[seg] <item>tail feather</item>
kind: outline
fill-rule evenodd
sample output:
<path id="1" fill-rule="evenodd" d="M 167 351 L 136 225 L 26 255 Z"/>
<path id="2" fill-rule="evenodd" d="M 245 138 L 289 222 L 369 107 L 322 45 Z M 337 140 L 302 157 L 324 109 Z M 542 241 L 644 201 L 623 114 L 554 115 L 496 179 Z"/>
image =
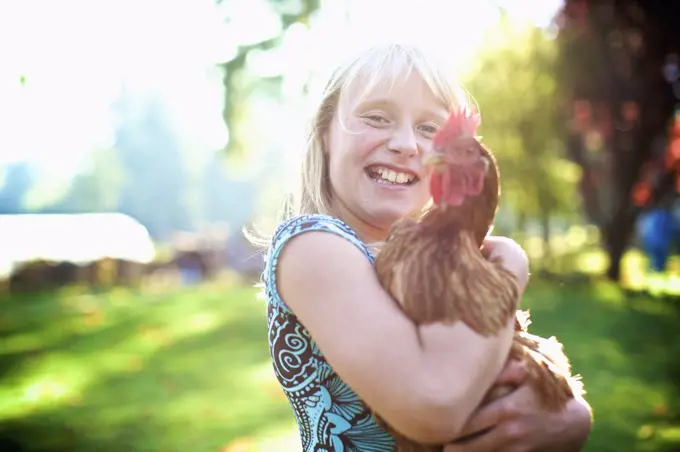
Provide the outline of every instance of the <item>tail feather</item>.
<path id="1" fill-rule="evenodd" d="M 516 331 L 515 340 L 522 345 L 531 357 L 531 359 L 555 376 L 552 378 L 564 379 L 570 387 L 573 396 L 584 396 L 585 390 L 581 375 L 572 375 L 572 367 L 569 359 L 564 352 L 563 344 L 557 340 L 556 336 L 545 338 L 532 334 L 528 333 L 528 327 L 531 323 L 529 311 L 517 311 L 515 326 Z"/>

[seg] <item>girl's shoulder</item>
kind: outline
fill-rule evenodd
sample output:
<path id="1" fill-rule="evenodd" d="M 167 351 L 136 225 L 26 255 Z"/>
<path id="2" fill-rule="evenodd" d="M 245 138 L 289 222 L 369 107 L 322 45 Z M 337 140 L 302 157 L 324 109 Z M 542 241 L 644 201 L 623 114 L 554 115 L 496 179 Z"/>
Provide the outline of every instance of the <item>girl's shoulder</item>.
<path id="1" fill-rule="evenodd" d="M 277 227 L 273 235 L 269 248 L 265 257 L 265 267 L 263 275 L 263 282 L 265 286 L 268 303 L 288 310 L 278 294 L 276 276 L 278 263 L 281 252 L 287 242 L 297 236 L 306 232 L 322 231 L 331 233 L 341 237 L 358 247 L 372 263 L 374 258 L 369 250 L 352 228 L 340 219 L 325 214 L 304 214 L 287 219 Z"/>
<path id="2" fill-rule="evenodd" d="M 352 242 L 361 248 L 366 248 L 353 229 L 340 219 L 324 214 L 305 214 L 292 217 L 286 220 L 279 225 L 274 233 L 270 247 L 272 250 L 284 244 L 293 237 L 305 232 L 316 231 L 324 231 L 336 234 Z"/>

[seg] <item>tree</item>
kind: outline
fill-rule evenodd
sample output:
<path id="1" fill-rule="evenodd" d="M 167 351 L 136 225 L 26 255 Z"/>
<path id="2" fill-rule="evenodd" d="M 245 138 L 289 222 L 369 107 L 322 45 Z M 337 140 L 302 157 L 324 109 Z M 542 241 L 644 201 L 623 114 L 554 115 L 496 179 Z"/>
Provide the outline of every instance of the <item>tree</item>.
<path id="1" fill-rule="evenodd" d="M 188 170 L 180 150 L 179 141 L 175 133 L 172 121 L 162 100 L 152 93 L 144 95 L 124 91 L 115 107 L 121 121 L 115 131 L 115 147 L 123 176 L 120 182 L 120 192 L 117 210 L 131 216 L 141 222 L 155 239 L 164 240 L 169 239 L 174 230 L 191 230 L 195 217 L 191 214 L 192 206 L 189 199 L 188 178 Z"/>
<path id="2" fill-rule="evenodd" d="M 541 225 L 545 253 L 550 252 L 551 218 L 572 216 L 574 204 L 578 202 L 573 189 L 578 173 L 573 164 L 564 158 L 560 134 L 560 125 L 556 117 L 558 106 L 556 79 L 557 48 L 555 40 L 544 30 L 528 24 L 514 24 L 504 13 L 498 25 L 486 35 L 485 44 L 474 69 L 465 84 L 479 105 L 482 116 L 481 136 L 497 157 L 501 169 L 502 191 L 502 213 L 513 212 L 518 220 L 515 228 L 524 231 L 527 219 L 538 219 Z"/>
<path id="3" fill-rule="evenodd" d="M 55 203 L 40 210 L 44 213 L 110 212 L 117 211 L 124 176 L 124 172 L 115 149 L 108 148 L 92 151 L 87 169 L 73 178 L 66 194 Z"/>
<path id="4" fill-rule="evenodd" d="M 619 280 L 621 275 L 621 260 L 630 239 L 641 206 L 634 203 L 633 193 L 635 186 L 646 173 L 645 168 L 658 168 L 650 195 L 642 204 L 654 203 L 665 193 L 673 189 L 673 176 L 663 164 L 667 148 L 669 128 L 676 102 L 671 85 L 663 71 L 680 49 L 680 3 L 660 0 L 610 0 L 606 1 L 566 0 L 558 18 L 560 50 L 560 84 L 564 100 L 563 114 L 568 127 L 564 134 L 569 157 L 583 169 L 580 187 L 587 216 L 600 229 L 604 245 L 610 259 L 607 275 L 613 280 Z"/>
<path id="5" fill-rule="evenodd" d="M 224 71 L 223 83 L 225 96 L 224 101 L 223 117 L 229 133 L 229 142 L 226 149 L 229 154 L 245 155 L 247 146 L 245 137 L 240 136 L 238 125 L 244 113 L 243 109 L 250 95 L 254 89 L 270 84 L 277 90 L 282 80 L 281 76 L 275 76 L 268 79 L 254 79 L 248 75 L 247 64 L 249 56 L 276 48 L 280 43 L 286 31 L 294 24 L 301 24 L 308 25 L 312 14 L 320 8 L 320 0 L 270 0 L 269 4 L 279 17 L 281 33 L 258 42 L 239 46 L 235 56 L 221 65 Z M 223 4 L 226 0 L 217 0 L 217 4 Z"/>
<path id="6" fill-rule="evenodd" d="M 34 185 L 34 174 L 30 164 L 25 162 L 8 164 L 5 169 L 4 180 L 0 186 L 0 214 L 17 214 L 26 212 L 25 202 L 27 196 Z"/>

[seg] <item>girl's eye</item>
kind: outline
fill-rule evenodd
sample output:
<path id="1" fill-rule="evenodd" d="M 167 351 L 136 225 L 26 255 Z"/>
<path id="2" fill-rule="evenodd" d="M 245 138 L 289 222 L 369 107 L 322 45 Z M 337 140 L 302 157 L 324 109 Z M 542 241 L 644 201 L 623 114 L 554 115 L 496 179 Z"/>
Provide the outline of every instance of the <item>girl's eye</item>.
<path id="1" fill-rule="evenodd" d="M 438 131 L 438 127 L 429 124 L 425 124 L 420 126 L 420 130 L 424 133 L 428 135 L 433 135 Z"/>
<path id="2" fill-rule="evenodd" d="M 376 123 L 383 124 L 388 122 L 387 119 L 381 116 L 377 115 L 368 115 L 364 117 L 374 123 Z"/>

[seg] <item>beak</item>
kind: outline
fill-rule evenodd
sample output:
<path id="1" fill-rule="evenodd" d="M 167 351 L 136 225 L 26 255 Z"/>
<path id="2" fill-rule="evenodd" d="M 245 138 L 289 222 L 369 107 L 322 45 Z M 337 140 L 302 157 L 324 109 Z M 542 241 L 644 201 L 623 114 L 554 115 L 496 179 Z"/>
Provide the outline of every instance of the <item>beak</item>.
<path id="1" fill-rule="evenodd" d="M 440 171 L 444 169 L 449 163 L 449 158 L 443 154 L 436 152 L 430 152 L 424 156 L 422 162 L 425 167 L 429 167 L 436 171 Z"/>

